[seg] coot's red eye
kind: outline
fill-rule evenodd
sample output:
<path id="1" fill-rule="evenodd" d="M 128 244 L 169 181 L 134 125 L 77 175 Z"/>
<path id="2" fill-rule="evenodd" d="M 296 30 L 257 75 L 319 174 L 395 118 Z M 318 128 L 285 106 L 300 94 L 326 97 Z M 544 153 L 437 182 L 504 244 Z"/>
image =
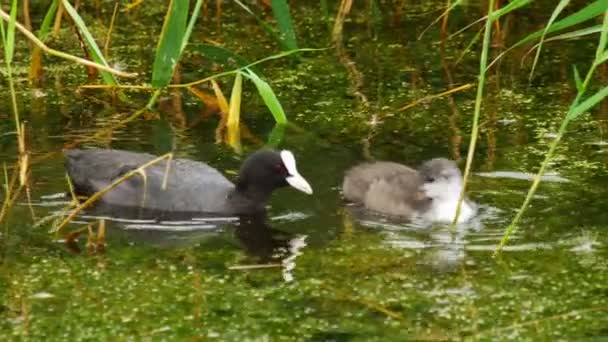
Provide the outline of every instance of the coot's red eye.
<path id="1" fill-rule="evenodd" d="M 283 163 L 280 163 L 275 165 L 275 170 L 278 174 L 285 175 L 288 173 L 286 168 Z"/>

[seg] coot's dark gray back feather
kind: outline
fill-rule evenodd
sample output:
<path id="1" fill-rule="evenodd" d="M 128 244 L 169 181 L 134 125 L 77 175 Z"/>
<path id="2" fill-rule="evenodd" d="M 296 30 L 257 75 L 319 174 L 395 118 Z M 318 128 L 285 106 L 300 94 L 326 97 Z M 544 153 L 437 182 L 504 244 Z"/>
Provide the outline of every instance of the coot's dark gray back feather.
<path id="1" fill-rule="evenodd" d="M 133 176 L 103 196 L 103 201 L 110 204 L 125 206 L 142 206 L 148 209 L 168 211 L 217 212 L 230 213 L 226 200 L 228 194 L 234 189 L 234 185 L 216 170 L 205 163 L 182 159 L 176 159 L 171 162 L 168 177 L 167 187 L 164 191 L 161 187 L 165 175 L 166 161 L 162 161 L 146 168 L 145 179 L 140 175 Z M 64 152 L 67 158 L 66 167 L 69 175 L 78 193 L 88 195 L 101 190 L 126 173 L 157 157 L 155 155 L 118 150 L 106 150 L 102 149 L 84 150 L 75 149 Z"/>

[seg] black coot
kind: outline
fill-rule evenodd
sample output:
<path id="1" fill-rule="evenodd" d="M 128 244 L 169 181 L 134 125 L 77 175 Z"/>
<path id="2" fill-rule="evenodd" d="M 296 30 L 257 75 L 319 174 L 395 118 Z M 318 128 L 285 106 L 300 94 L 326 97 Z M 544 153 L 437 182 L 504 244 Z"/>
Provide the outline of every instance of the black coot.
<path id="1" fill-rule="evenodd" d="M 347 171 L 344 179 L 342 188 L 344 197 L 348 200 L 363 205 L 368 209 L 392 216 L 396 216 L 408 219 L 418 217 L 433 221 L 451 221 L 455 213 L 462 186 L 460 170 L 453 161 L 442 158 L 436 158 L 423 163 L 418 170 L 397 163 L 382 161 L 360 164 Z M 462 206 L 458 222 L 466 221 L 475 214 L 475 204 L 465 199 Z"/>
<path id="2" fill-rule="evenodd" d="M 219 172 L 205 163 L 183 159 L 172 160 L 169 168 L 167 188 L 161 189 L 166 170 L 166 161 L 161 161 L 145 169 L 145 175 L 135 175 L 103 195 L 101 201 L 112 205 L 134 207 L 155 211 L 168 212 L 189 212 L 219 214 L 246 214 L 262 211 L 271 194 L 275 189 L 289 185 L 308 194 L 312 194 L 312 189 L 308 183 L 297 171 L 295 158 L 291 152 L 286 150 L 276 151 L 266 149 L 255 152 L 243 162 L 235 185 Z M 66 169 L 77 194 L 88 196 L 105 188 L 118 178 L 157 157 L 150 154 L 108 149 L 93 149 L 87 150 L 73 149 L 65 152 L 66 159 Z"/>

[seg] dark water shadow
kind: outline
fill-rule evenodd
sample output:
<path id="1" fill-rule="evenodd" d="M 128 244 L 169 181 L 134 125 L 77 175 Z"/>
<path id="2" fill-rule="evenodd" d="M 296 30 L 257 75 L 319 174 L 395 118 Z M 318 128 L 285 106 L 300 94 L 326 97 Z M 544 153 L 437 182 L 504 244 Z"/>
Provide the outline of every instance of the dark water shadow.
<path id="1" fill-rule="evenodd" d="M 294 240 L 300 241 L 302 237 L 272 228 L 269 224 L 267 213 L 263 212 L 251 215 L 226 216 L 173 212 L 157 212 L 136 207 L 124 207 L 100 203 L 82 213 L 74 223 L 79 224 L 88 223 L 104 219 L 106 226 L 107 234 L 112 241 L 125 241 L 129 244 L 138 244 L 160 248 L 181 248 L 199 245 L 217 239 L 219 245 L 226 245 L 226 241 L 231 242 L 236 242 L 255 263 L 279 263 L 290 257 Z"/>

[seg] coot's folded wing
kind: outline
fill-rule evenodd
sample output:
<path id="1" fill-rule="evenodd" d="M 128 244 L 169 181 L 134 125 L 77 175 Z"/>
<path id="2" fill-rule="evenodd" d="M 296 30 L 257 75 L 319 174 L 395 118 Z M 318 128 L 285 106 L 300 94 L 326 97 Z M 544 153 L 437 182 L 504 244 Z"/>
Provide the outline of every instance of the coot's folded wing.
<path id="1" fill-rule="evenodd" d="M 112 181 L 143 164 L 155 158 L 156 157 L 150 154 L 128 152 L 128 151 L 100 149 L 80 150 L 82 149 L 72 149 L 64 152 L 66 159 L 66 169 L 77 194 L 82 195 L 90 195 L 108 186 Z"/>
<path id="2" fill-rule="evenodd" d="M 229 181 L 219 172 L 205 163 L 180 159 L 172 160 L 169 170 L 166 166 L 166 161 L 162 161 L 147 167 L 141 172 L 125 180 L 104 195 L 102 199 L 105 203 L 122 206 L 136 206 L 154 210 L 171 211 L 221 212 L 226 205 L 225 200 L 227 193 L 233 189 L 233 184 Z M 117 150 L 91 149 L 93 150 L 70 150 L 65 152 L 66 158 L 66 168 L 77 194 L 84 195 L 91 195 L 106 188 L 119 178 L 157 157 L 155 155 Z M 162 186 L 167 176 L 166 188 Z"/>

